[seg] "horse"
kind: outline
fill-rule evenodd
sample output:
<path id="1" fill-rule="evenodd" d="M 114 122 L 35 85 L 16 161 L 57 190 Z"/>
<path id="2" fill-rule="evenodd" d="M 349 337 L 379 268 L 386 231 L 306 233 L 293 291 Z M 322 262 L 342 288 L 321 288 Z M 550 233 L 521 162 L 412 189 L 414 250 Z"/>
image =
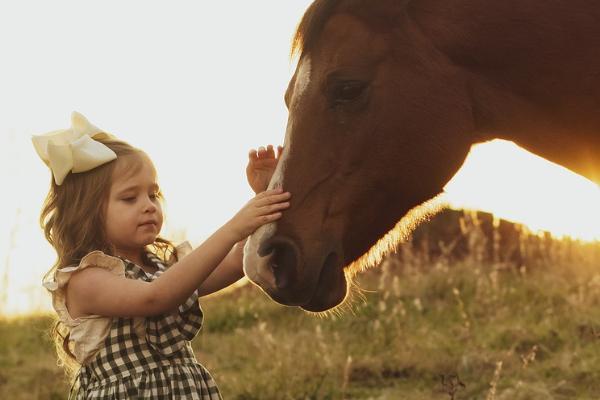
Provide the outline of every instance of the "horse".
<path id="1" fill-rule="evenodd" d="M 592 0 L 316 0 L 309 6 L 299 24 L 292 43 L 292 55 L 299 57 L 284 98 L 289 112 L 283 151 L 269 188 L 282 187 L 293 194 L 291 206 L 277 222 L 259 228 L 245 244 L 244 274 L 277 302 L 315 312 L 333 309 L 345 300 L 352 277 L 362 269 L 376 263 L 421 220 L 439 208 L 436 201 L 444 186 L 462 165 L 472 145 L 498 138 L 511 141 L 523 148 L 599 183 L 600 175 L 600 3 Z"/>

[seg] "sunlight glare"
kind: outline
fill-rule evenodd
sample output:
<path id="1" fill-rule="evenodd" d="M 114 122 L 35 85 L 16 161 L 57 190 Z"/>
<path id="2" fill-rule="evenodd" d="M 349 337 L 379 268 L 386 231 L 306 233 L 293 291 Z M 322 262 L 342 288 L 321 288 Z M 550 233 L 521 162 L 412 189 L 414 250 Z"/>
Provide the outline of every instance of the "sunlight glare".
<path id="1" fill-rule="evenodd" d="M 565 168 L 524 150 L 512 142 L 500 140 L 493 141 L 473 146 L 463 166 L 445 187 L 448 201 L 453 208 L 462 208 L 475 209 L 494 213 L 497 217 L 524 224 L 533 231 L 545 230 L 558 237 L 565 236 L 589 241 L 600 240 L 600 186 Z"/>

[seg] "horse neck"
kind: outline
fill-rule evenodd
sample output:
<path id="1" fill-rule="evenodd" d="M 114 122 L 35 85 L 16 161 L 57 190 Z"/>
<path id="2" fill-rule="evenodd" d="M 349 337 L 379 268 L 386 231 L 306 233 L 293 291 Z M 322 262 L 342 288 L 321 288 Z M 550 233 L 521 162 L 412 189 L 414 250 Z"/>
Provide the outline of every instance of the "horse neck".
<path id="1" fill-rule="evenodd" d="M 484 75 L 474 74 L 471 78 L 469 91 L 471 95 L 473 116 L 476 136 L 482 141 L 498 138 L 512 141 L 521 147 L 550 161 L 561 165 L 595 182 L 600 184 L 600 106 L 594 111 L 585 105 L 585 98 L 570 97 L 567 101 L 560 101 L 561 92 L 548 92 L 548 96 L 554 97 L 559 106 L 547 106 L 542 100 L 538 101 L 534 96 L 525 97 L 516 93 L 515 86 L 504 89 L 493 83 Z"/>
<path id="2" fill-rule="evenodd" d="M 516 0 L 493 1 L 465 0 L 443 1 L 431 0 L 416 2 L 413 11 L 423 31 L 448 57 L 452 63 L 464 70 L 473 108 L 476 129 L 481 139 L 501 138 L 513 141 L 528 150 L 600 183 L 600 73 L 600 54 L 597 47 L 600 40 L 600 3 L 587 0 L 528 1 Z"/>

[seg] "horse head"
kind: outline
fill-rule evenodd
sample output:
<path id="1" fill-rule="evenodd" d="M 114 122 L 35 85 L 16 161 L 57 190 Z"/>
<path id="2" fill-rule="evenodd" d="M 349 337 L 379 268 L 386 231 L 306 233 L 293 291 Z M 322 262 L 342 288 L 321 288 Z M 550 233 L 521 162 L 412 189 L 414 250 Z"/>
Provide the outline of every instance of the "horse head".
<path id="1" fill-rule="evenodd" d="M 454 69 L 442 58 L 411 23 L 400 24 L 402 6 L 398 8 L 398 15 L 381 14 L 359 19 L 349 8 L 322 10 L 336 1 L 312 3 L 299 27 L 296 39 L 302 53 L 285 96 L 289 114 L 283 153 L 270 187 L 280 186 L 293 194 L 292 204 L 280 221 L 260 229 L 249 239 L 244 263 L 246 275 L 277 301 L 313 311 L 326 310 L 342 302 L 348 292 L 344 268 L 366 252 L 412 208 L 435 196 L 463 162 L 472 142 L 467 136 L 471 116 L 467 96 Z"/>
<path id="2" fill-rule="evenodd" d="M 270 185 L 292 192 L 291 206 L 278 221 L 256 231 L 246 244 L 244 266 L 246 275 L 276 301 L 314 311 L 324 311 L 341 303 L 348 293 L 348 281 L 376 243 L 413 209 L 439 194 L 464 161 L 472 144 L 509 133 L 503 137 L 585 175 L 600 159 L 600 116 L 596 107 L 600 104 L 599 59 L 596 48 L 600 30 L 589 13 L 600 16 L 600 7 L 581 0 L 590 10 L 580 14 L 566 0 L 549 6 L 541 2 L 536 7 L 527 2 L 404 0 L 316 0 L 308 9 L 299 25 L 294 42 L 299 61 L 284 98 L 289 111 L 283 153 Z"/>

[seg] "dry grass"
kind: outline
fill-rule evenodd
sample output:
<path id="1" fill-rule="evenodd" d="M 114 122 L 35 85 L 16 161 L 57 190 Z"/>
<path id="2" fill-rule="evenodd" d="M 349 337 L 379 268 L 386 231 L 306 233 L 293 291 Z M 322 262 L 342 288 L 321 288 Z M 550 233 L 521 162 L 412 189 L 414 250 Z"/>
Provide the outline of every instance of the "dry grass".
<path id="1" fill-rule="evenodd" d="M 198 358 L 213 373 L 226 399 L 358 399 L 455 400 L 596 399 L 600 390 L 600 252 L 600 246 L 522 234 L 519 240 L 519 262 L 511 262 L 505 253 L 487 251 L 497 235 L 485 235 L 472 217 L 464 218 L 461 236 L 468 245 L 468 251 L 458 258 L 450 249 L 453 243 L 442 243 L 437 252 L 423 249 L 428 246 L 408 243 L 400 247 L 396 255 L 386 258 L 380 268 L 364 272 L 358 280 L 363 297 L 357 295 L 343 314 L 324 318 L 275 304 L 253 287 L 245 287 L 226 295 L 206 299 L 203 304 L 206 316 L 205 328 L 193 343 Z M 0 399 L 64 399 L 68 389 L 57 366 L 44 331 L 50 320 L 44 316 L 0 322 Z"/>

